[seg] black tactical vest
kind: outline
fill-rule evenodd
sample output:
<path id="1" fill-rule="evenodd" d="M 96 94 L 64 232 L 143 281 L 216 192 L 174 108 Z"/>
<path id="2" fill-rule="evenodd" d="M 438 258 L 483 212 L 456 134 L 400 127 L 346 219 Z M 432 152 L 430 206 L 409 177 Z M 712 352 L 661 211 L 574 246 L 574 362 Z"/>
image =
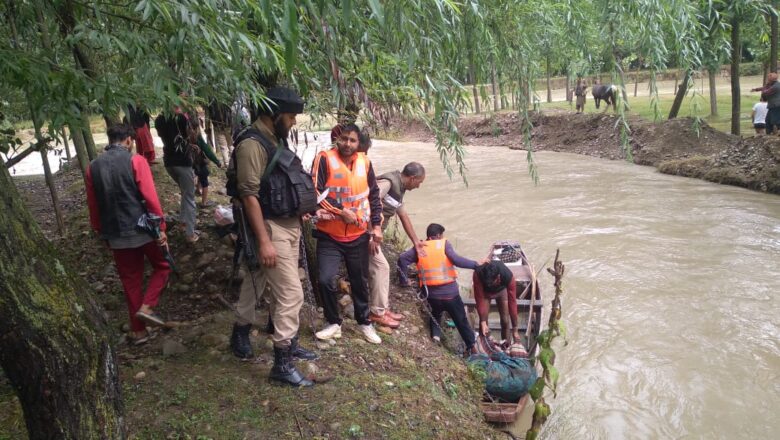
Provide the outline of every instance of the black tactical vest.
<path id="1" fill-rule="evenodd" d="M 300 158 L 283 144 L 277 147 L 268 140 L 256 129 L 250 127 L 236 134 L 234 144 L 235 148 L 231 156 L 231 164 L 227 172 L 227 181 L 226 188 L 228 196 L 239 197 L 237 186 L 237 163 L 235 157 L 237 147 L 243 141 L 250 138 L 258 142 L 265 151 L 268 161 L 265 172 L 261 179 L 261 184 L 258 196 L 260 204 L 264 217 L 271 218 L 297 217 L 317 210 L 317 198 L 312 177 L 303 167 Z"/>
<path id="2" fill-rule="evenodd" d="M 145 205 L 137 186 L 132 168 L 132 154 L 126 149 L 118 145 L 110 145 L 105 152 L 93 161 L 90 166 L 90 171 L 95 194 L 100 214 L 101 238 L 106 240 L 135 235 L 135 227 L 140 216 L 146 212 Z"/>

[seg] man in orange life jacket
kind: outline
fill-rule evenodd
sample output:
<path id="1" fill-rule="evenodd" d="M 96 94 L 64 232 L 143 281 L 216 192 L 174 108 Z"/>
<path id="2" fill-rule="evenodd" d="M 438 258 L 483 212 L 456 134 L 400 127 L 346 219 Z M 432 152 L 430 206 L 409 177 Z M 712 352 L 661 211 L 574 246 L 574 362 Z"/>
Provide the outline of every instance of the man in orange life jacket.
<path id="1" fill-rule="evenodd" d="M 316 188 L 319 195 L 327 194 L 320 206 L 334 216 L 322 216 L 316 224 L 317 252 L 320 285 L 324 302 L 324 312 L 328 325 L 315 336 L 322 340 L 341 338 L 341 320 L 337 298 L 337 277 L 342 260 L 346 265 L 358 329 L 369 343 L 382 343 L 369 319 L 368 296 L 368 263 L 369 251 L 373 252 L 382 242 L 381 217 L 382 207 L 374 171 L 366 155 L 358 152 L 360 129 L 353 124 L 346 124 L 342 129 L 334 149 L 320 152 L 315 160 L 312 171 Z"/>
<path id="2" fill-rule="evenodd" d="M 407 276 L 408 265 L 417 262 L 420 286 L 422 295 L 426 297 L 430 306 L 433 319 L 429 321 L 431 337 L 438 342 L 441 337 L 441 330 L 439 326 L 443 312 L 447 312 L 454 322 L 456 327 L 466 346 L 466 354 L 475 354 L 475 333 L 467 319 L 463 302 L 460 296 L 455 267 L 475 270 L 478 266 L 478 262 L 457 255 L 452 246 L 444 237 L 444 227 L 435 223 L 431 223 L 426 230 L 427 239 L 423 245 L 426 255 L 420 255 L 414 246 L 400 255 L 397 262 L 402 284 L 408 283 Z"/>

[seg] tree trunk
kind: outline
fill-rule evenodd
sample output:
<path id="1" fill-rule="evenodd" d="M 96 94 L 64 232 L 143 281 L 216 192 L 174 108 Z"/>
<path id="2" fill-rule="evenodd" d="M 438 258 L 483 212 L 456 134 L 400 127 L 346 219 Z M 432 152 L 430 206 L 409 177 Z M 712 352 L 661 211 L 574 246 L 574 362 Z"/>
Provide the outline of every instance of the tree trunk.
<path id="1" fill-rule="evenodd" d="M 731 21 L 732 28 L 731 35 L 731 67 L 730 71 L 731 79 L 732 108 L 731 123 L 731 133 L 735 135 L 740 135 L 740 120 L 741 100 L 740 81 L 739 77 L 740 71 L 741 51 L 740 23 L 741 17 L 735 15 Z"/>
<path id="2" fill-rule="evenodd" d="M 57 191 L 47 154 L 49 150 L 43 149 L 40 150 L 46 183 L 49 189 L 52 203 L 54 210 L 59 235 L 64 236 L 65 232 L 65 228 L 63 216 L 61 210 Z"/>
<path id="3" fill-rule="evenodd" d="M 716 91 L 716 75 L 717 73 L 715 69 L 708 69 L 709 85 L 710 104 L 711 112 L 711 116 L 718 116 L 717 96 Z"/>
<path id="4" fill-rule="evenodd" d="M 566 101 L 570 103 L 571 104 L 573 100 L 572 94 L 571 81 L 571 73 L 568 69 L 566 75 Z"/>
<path id="5" fill-rule="evenodd" d="M 692 74 L 692 70 L 686 70 L 684 78 L 682 83 L 677 91 L 669 114 L 668 119 L 673 119 L 677 117 L 680 108 L 689 86 Z"/>
<path id="6" fill-rule="evenodd" d="M 767 62 L 763 62 L 762 65 L 762 84 L 766 84 L 769 71 L 769 63 Z"/>
<path id="7" fill-rule="evenodd" d="M 499 94 L 500 104 L 500 109 L 502 109 L 506 108 L 507 102 L 507 100 L 504 93 L 504 89 L 503 82 L 502 83 L 500 72 L 497 71 L 497 77 Z"/>
<path id="8" fill-rule="evenodd" d="M 546 76 L 547 98 L 547 102 L 550 103 L 552 102 L 551 87 L 551 79 L 550 58 L 548 54 L 546 57 Z"/>
<path id="9" fill-rule="evenodd" d="M 639 68 L 638 66 L 634 76 L 635 84 L 633 95 L 635 97 L 637 97 L 638 88 L 639 78 Z"/>
<path id="10" fill-rule="evenodd" d="M 89 164 L 87 149 L 82 130 L 70 124 L 69 129 L 71 133 L 77 158 L 83 177 L 86 178 L 86 174 Z"/>
<path id="11" fill-rule="evenodd" d="M 491 76 L 492 84 L 493 106 L 494 113 L 499 111 L 499 101 L 497 81 L 497 77 L 495 63 L 493 63 L 492 66 Z"/>
<path id="12" fill-rule="evenodd" d="M 82 121 L 82 125 L 81 129 L 86 146 L 87 151 L 90 162 L 97 157 L 97 152 L 96 147 L 93 136 L 91 130 L 89 118 L 86 112 L 82 111 L 81 115 Z"/>
<path id="13" fill-rule="evenodd" d="M 64 221 L 60 207 L 58 194 L 51 170 L 48 158 L 48 150 L 43 142 L 44 138 L 41 131 L 41 122 L 34 108 L 33 104 L 29 99 L 29 94 L 27 94 L 31 117 L 34 127 L 37 144 L 41 157 L 45 180 L 50 192 L 51 201 L 55 214 L 55 218 L 57 223 L 58 235 L 63 236 L 65 232 Z"/>
<path id="14" fill-rule="evenodd" d="M 110 332 L 84 281 L 71 275 L 55 248 L 43 235 L 16 190 L 6 169 L 0 166 L 0 199 L 4 208 L 0 210 L 0 282 L 0 364 L 16 392 L 24 412 L 28 434 L 30 439 L 85 439 L 89 438 L 122 439 L 125 434 L 122 416 L 121 389 L 118 378 L 115 354 L 109 342 Z"/>
<path id="15" fill-rule="evenodd" d="M 777 72 L 778 66 L 778 16 L 774 13 L 770 13 L 770 27 L 771 31 L 770 36 L 770 59 L 769 68 L 771 72 Z M 777 6 L 777 0 L 771 0 L 770 3 L 773 8 Z"/>
<path id="16" fill-rule="evenodd" d="M 33 148 L 27 148 L 25 150 L 13 157 L 12 157 L 5 162 L 5 166 L 7 169 L 11 168 L 35 151 Z"/>
<path id="17" fill-rule="evenodd" d="M 70 162 L 72 158 L 69 145 L 68 136 L 68 135 L 65 128 L 63 126 L 61 133 L 61 137 L 62 139 L 67 161 Z"/>

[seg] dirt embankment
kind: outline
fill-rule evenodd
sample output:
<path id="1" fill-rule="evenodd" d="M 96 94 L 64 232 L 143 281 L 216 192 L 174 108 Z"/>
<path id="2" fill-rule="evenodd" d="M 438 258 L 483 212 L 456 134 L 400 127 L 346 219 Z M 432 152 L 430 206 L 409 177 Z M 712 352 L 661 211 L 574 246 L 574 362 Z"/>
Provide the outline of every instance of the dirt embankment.
<path id="1" fill-rule="evenodd" d="M 681 118 L 655 123 L 636 117 L 629 117 L 630 129 L 629 141 L 634 163 L 656 167 L 663 173 L 699 178 L 718 183 L 740 186 L 755 190 L 780 194 L 780 138 L 772 136 L 739 137 L 717 131 L 703 122 L 697 134 L 691 118 Z M 554 151 L 575 153 L 610 159 L 626 159 L 622 147 L 617 117 L 609 113 L 581 114 L 559 111 L 532 115 L 532 144 L 534 151 Z M 490 116 L 466 116 L 459 122 L 459 130 L 467 145 L 502 146 L 514 149 L 526 149 L 519 116 L 515 113 L 501 113 Z M 424 124 L 416 121 L 395 121 L 390 128 L 400 139 L 433 142 L 434 137 Z"/>
<path id="2" fill-rule="evenodd" d="M 273 358 L 270 336 L 256 329 L 251 336 L 257 360 L 240 363 L 229 351 L 228 342 L 234 316 L 219 298 L 220 294 L 230 303 L 238 298 L 238 283 L 229 291 L 225 291 L 231 267 L 232 247 L 228 239 L 220 238 L 213 226 L 213 209 L 199 210 L 198 221 L 203 234 L 196 244 L 185 243 L 183 232 L 174 227 L 168 232 L 179 273 L 172 277 L 157 309 L 166 319 L 178 321 L 176 327 L 140 347 L 128 345 L 122 333 L 128 320 L 123 292 L 110 254 L 89 229 L 83 182 L 76 165 L 56 175 L 67 226 L 66 237 L 57 237 L 48 192 L 40 176 L 14 180 L 43 229 L 69 259 L 69 268 L 90 282 L 116 337 L 126 421 L 130 438 L 212 438 L 227 439 L 326 438 L 415 439 L 432 438 L 495 439 L 505 437 L 484 423 L 478 405 L 483 387 L 456 355 L 431 341 L 426 332 L 425 315 L 410 290 L 391 285 L 392 307 L 407 317 L 400 329 L 391 335 L 382 334 L 383 342 L 379 347 L 365 342 L 357 332 L 355 321 L 345 318 L 343 338 L 334 344 L 313 341 L 313 329 L 322 327 L 321 313 L 307 303 L 301 317 L 301 344 L 318 351 L 322 358 L 313 362 L 298 362 L 299 369 L 322 383 L 310 389 L 298 390 L 270 384 L 267 379 Z M 20 406 L 8 381 L 0 373 L 0 438 L 26 438 Z M 152 167 L 163 208 L 168 215 L 179 209 L 178 189 L 160 164 Z M 224 188 L 224 173 L 212 167 L 212 191 Z M 397 256 L 395 250 L 388 248 L 386 254 L 392 265 Z M 215 193 L 212 198 L 225 205 L 227 197 Z M 352 310 L 348 302 L 342 297 L 345 317 Z M 266 310 L 258 312 L 261 327 L 265 322 Z"/>

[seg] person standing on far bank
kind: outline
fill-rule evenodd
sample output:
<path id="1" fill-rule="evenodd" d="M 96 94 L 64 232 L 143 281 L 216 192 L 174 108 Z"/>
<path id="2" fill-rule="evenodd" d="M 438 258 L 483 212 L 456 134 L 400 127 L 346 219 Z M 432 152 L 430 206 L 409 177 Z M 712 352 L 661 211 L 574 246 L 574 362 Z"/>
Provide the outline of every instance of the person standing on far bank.
<path id="1" fill-rule="evenodd" d="M 149 166 L 144 156 L 132 154 L 134 130 L 129 125 L 121 124 L 110 127 L 107 132 L 109 143 L 104 153 L 98 156 L 90 165 L 86 174 L 86 192 L 91 226 L 112 251 L 118 274 L 123 286 L 130 316 L 131 340 L 136 344 L 147 342 L 150 336 L 145 325 L 164 326 L 165 322 L 153 310 L 167 282 L 170 271 L 170 267 L 159 246 L 167 246 L 166 226 L 163 220 L 160 225 L 160 236 L 156 241 L 147 234 L 136 230 L 136 226 L 141 216 L 146 213 L 154 214 L 162 218 L 163 214 Z M 145 292 L 143 291 L 144 271 L 144 258 L 149 260 L 153 269 Z"/>
<path id="2" fill-rule="evenodd" d="M 584 82 L 582 78 L 578 78 L 574 91 L 574 93 L 576 100 L 576 113 L 583 113 L 586 100 L 587 90 L 588 86 Z"/>
<path id="3" fill-rule="evenodd" d="M 780 131 L 780 82 L 778 82 L 778 73 L 772 72 L 767 75 L 767 81 L 766 86 L 752 89 L 750 91 L 760 91 L 762 98 L 766 99 L 767 103 L 767 113 L 765 122 L 766 126 L 766 133 L 771 134 L 775 132 L 777 126 Z"/>
<path id="4" fill-rule="evenodd" d="M 316 195 L 311 175 L 304 171 L 300 159 L 286 146 L 289 132 L 296 122 L 296 115 L 303 112 L 304 102 L 297 92 L 285 87 L 273 87 L 266 91 L 267 102 L 258 103 L 255 123 L 237 134 L 228 172 L 227 192 L 242 208 L 244 219 L 236 220 L 248 224 L 248 236 L 241 236 L 241 240 L 253 246 L 257 261 L 247 261 L 247 273 L 242 282 L 239 301 L 236 307 L 238 315 L 233 327 L 230 344 L 235 355 L 246 360 L 253 356 L 249 335 L 255 316 L 256 301 L 266 283 L 270 284 L 273 320 L 274 363 L 269 378 L 286 385 L 305 387 L 315 384 L 300 373 L 293 363 L 295 359 L 313 360 L 319 358 L 316 354 L 300 346 L 298 341 L 299 313 L 305 299 L 298 270 L 299 242 L 301 235 L 301 216 L 317 210 Z"/>

